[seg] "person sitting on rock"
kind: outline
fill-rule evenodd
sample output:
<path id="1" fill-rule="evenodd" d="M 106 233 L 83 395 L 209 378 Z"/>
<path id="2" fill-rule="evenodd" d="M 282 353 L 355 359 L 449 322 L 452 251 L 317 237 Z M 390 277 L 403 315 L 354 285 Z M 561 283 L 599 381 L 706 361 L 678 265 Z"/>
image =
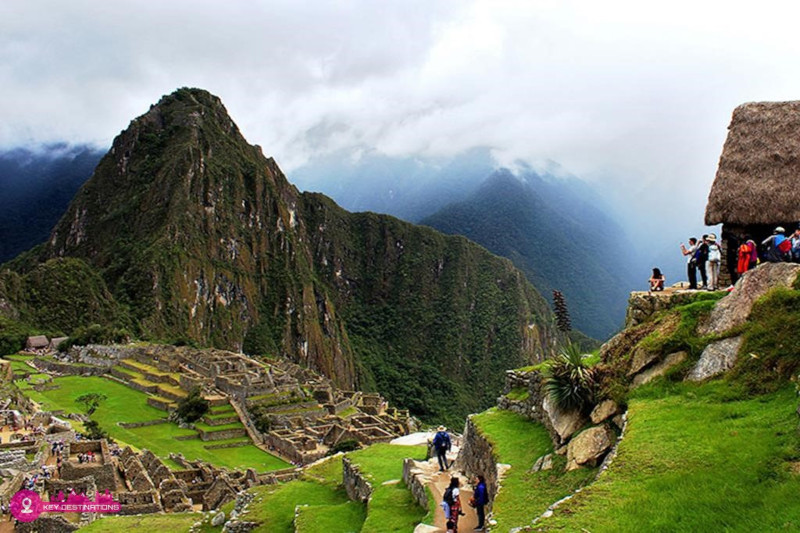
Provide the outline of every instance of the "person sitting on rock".
<path id="1" fill-rule="evenodd" d="M 653 269 L 652 275 L 649 281 L 650 283 L 650 291 L 663 291 L 665 284 L 665 277 L 657 267 Z"/>

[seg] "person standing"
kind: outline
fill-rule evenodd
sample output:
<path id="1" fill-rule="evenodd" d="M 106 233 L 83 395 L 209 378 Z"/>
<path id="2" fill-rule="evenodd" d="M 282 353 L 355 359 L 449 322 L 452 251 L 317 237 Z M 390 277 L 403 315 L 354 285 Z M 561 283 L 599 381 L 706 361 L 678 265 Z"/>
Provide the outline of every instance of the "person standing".
<path id="1" fill-rule="evenodd" d="M 692 237 L 689 240 L 689 245 L 688 249 L 682 242 L 680 246 L 682 254 L 687 257 L 687 272 L 689 283 L 689 290 L 697 290 L 697 265 L 695 255 L 698 246 L 698 242 L 696 238 Z"/>
<path id="2" fill-rule="evenodd" d="M 449 511 L 449 514 L 445 514 L 448 521 L 452 523 L 452 529 L 453 533 L 458 533 L 458 522 L 460 517 L 465 515 L 462 510 L 460 498 L 460 489 L 459 491 L 460 482 L 458 477 L 453 476 L 448 487 L 445 491 L 443 497 L 443 507 L 446 513 Z"/>
<path id="3" fill-rule="evenodd" d="M 445 426 L 439 426 L 436 434 L 433 440 L 433 444 L 437 457 L 439 465 L 441 471 L 447 470 L 449 467 L 446 454 L 450 450 L 452 445 L 450 437 Z"/>
<path id="4" fill-rule="evenodd" d="M 708 256 L 708 244 L 707 240 L 708 236 L 704 234 L 697 246 L 695 252 L 695 259 L 696 265 L 700 273 L 702 281 L 702 285 L 699 289 L 704 290 L 708 288 L 707 271 L 706 267 Z"/>
<path id="5" fill-rule="evenodd" d="M 716 237 L 713 233 L 707 236 L 708 257 L 706 265 L 708 284 L 708 290 L 714 291 L 719 289 L 719 275 L 721 260 L 721 250 L 719 246 L 716 242 Z"/>
<path id="6" fill-rule="evenodd" d="M 485 528 L 485 507 L 488 503 L 488 493 L 485 478 L 481 474 L 475 477 L 474 502 L 478 520 L 478 524 L 474 531 L 483 531 Z"/>

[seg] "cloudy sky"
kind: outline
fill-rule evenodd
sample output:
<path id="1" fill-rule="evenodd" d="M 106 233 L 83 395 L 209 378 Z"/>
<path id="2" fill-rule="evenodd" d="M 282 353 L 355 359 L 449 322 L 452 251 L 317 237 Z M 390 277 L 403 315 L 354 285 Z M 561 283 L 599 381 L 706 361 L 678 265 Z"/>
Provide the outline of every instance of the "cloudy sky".
<path id="1" fill-rule="evenodd" d="M 219 95 L 250 142 L 259 144 L 289 172 L 312 157 L 344 148 L 365 147 L 392 155 L 447 155 L 475 146 L 493 146 L 499 160 L 556 161 L 573 173 L 615 190 L 625 190 L 702 211 L 734 106 L 747 101 L 800 99 L 800 43 L 796 29 L 799 14 L 790 2 L 721 2 L 523 1 L 348 0 L 336 1 L 156 1 L 15 0 L 0 2 L 0 147 L 65 140 L 108 146 L 115 135 L 162 95 L 182 86 L 199 86 Z"/>

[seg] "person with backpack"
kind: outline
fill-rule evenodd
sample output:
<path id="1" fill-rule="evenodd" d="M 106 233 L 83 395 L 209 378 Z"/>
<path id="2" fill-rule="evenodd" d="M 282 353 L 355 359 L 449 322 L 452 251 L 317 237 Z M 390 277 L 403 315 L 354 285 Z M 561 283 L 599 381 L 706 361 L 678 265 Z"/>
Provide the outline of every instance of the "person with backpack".
<path id="1" fill-rule="evenodd" d="M 722 258 L 720 246 L 716 242 L 716 238 L 715 234 L 710 234 L 707 238 L 708 257 L 706 265 L 706 272 L 708 280 L 708 290 L 715 291 L 719 289 L 719 276 L 721 260 Z"/>
<path id="2" fill-rule="evenodd" d="M 476 511 L 478 519 L 478 524 L 474 531 L 483 531 L 485 528 L 485 507 L 488 503 L 488 492 L 484 476 L 478 475 L 475 479 L 475 487 L 471 504 L 474 502 L 474 507 Z"/>
<path id="3" fill-rule="evenodd" d="M 449 469 L 446 453 L 450 450 L 452 445 L 450 437 L 445 426 L 439 426 L 436 434 L 433 440 L 433 444 L 437 457 L 439 463 L 440 471 L 443 471 Z"/>
<path id="4" fill-rule="evenodd" d="M 460 482 L 458 477 L 453 476 L 448 487 L 443 494 L 443 500 L 441 505 L 445 512 L 445 517 L 448 522 L 448 527 L 452 522 L 452 529 L 453 533 L 457 533 L 458 529 L 458 521 L 460 517 L 465 515 L 462 510 L 460 498 L 460 489 L 459 491 Z M 447 531 L 450 531 L 449 526 Z"/>
<path id="5" fill-rule="evenodd" d="M 774 230 L 772 235 L 766 238 L 762 243 L 765 248 L 765 260 L 769 262 L 782 262 L 787 260 L 791 250 L 791 241 L 786 238 L 784 227 L 778 226 Z"/>

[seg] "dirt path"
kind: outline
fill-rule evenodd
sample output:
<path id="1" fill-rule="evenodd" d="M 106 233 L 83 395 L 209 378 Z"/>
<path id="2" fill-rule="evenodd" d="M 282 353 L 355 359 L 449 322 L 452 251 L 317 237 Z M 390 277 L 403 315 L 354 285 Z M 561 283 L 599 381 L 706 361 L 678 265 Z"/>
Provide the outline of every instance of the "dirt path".
<path id="1" fill-rule="evenodd" d="M 449 471 L 440 472 L 436 458 L 433 458 L 425 462 L 416 463 L 418 467 L 422 469 L 429 480 L 428 485 L 436 505 L 433 525 L 437 533 L 444 533 L 446 529 L 446 519 L 443 509 L 439 505 L 443 499 L 443 494 L 449 485 L 452 476 L 457 476 L 460 481 L 460 498 L 462 506 L 462 511 L 466 515 L 461 517 L 458 523 L 458 532 L 463 533 L 472 532 L 477 525 L 477 515 L 475 510 L 467 505 L 473 494 L 473 489 L 467 477 L 462 473 L 456 471 L 452 466 Z M 448 459 L 454 461 L 457 453 L 452 453 Z"/>

